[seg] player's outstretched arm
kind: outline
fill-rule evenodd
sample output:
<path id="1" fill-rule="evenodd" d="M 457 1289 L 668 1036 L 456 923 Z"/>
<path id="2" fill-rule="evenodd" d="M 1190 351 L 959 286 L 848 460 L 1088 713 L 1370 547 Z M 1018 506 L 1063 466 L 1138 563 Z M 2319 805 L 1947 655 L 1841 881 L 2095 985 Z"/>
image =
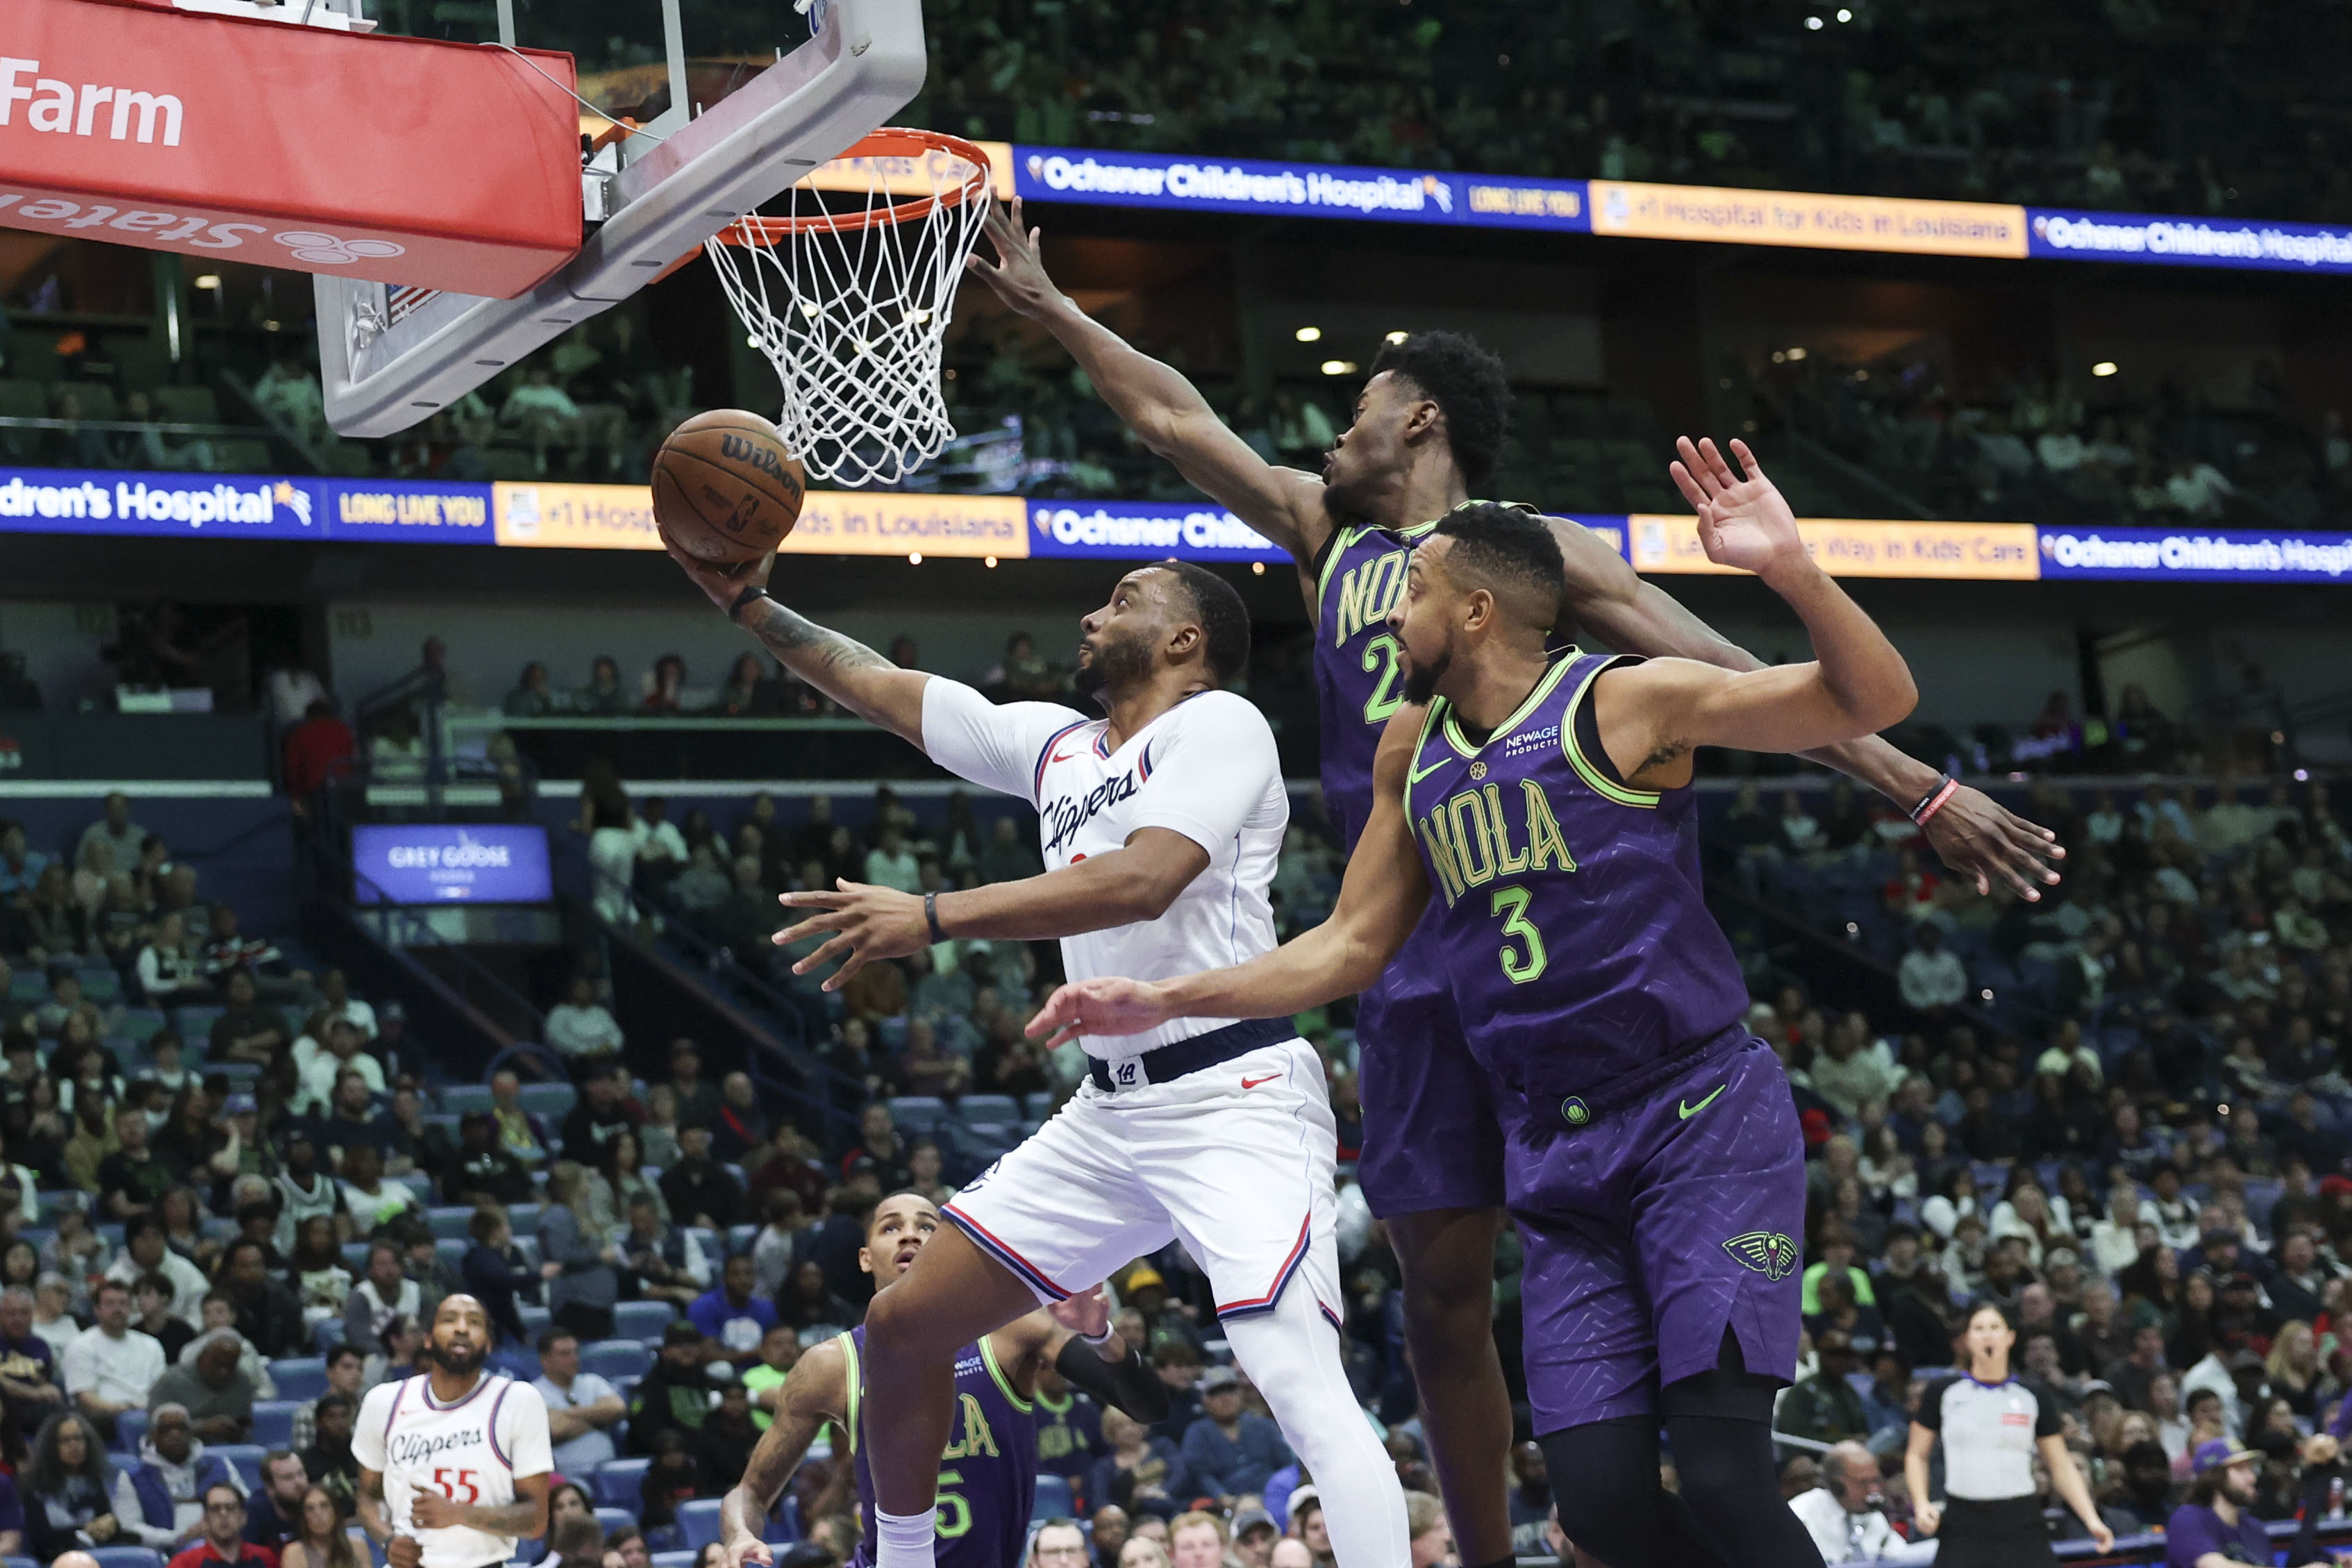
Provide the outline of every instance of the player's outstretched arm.
<path id="1" fill-rule="evenodd" d="M 1753 750 L 1803 750 L 1873 733 L 1906 717 L 1916 701 L 1916 689 L 1904 659 L 1865 612 L 1811 558 L 1790 516 L 1740 516 L 1702 503 L 1699 513 L 1700 539 L 1711 561 L 1754 573 L 1799 612 L 1817 654 L 1813 662 L 1738 673 L 1685 659 L 1659 659 L 1602 674 L 1594 689 L 1602 742 L 1628 781 L 1641 787 L 1669 787 L 1687 781 L 1696 747 L 1708 745 Z"/>
<path id="2" fill-rule="evenodd" d="M 728 1555 L 728 1568 L 744 1568 L 745 1563 L 772 1563 L 772 1553 L 761 1538 L 761 1527 L 792 1475 L 828 1421 L 845 1420 L 847 1377 L 845 1362 L 837 1341 L 828 1341 L 803 1355 L 782 1388 L 772 1425 L 757 1444 L 739 1482 L 721 1500 L 721 1543 Z"/>
<path id="3" fill-rule="evenodd" d="M 1150 983 L 1112 976 L 1062 985 L 1026 1028 L 1031 1037 L 1047 1037 L 1049 1047 L 1084 1036 L 1113 1037 L 1140 1033 L 1175 1017 L 1283 1017 L 1366 989 L 1408 938 L 1427 903 L 1429 887 L 1402 804 L 1411 755 L 1424 715 L 1420 708 L 1404 708 L 1389 721 L 1374 762 L 1374 809 L 1349 860 L 1336 909 L 1323 924 L 1246 964 Z"/>
<path id="4" fill-rule="evenodd" d="M 1649 657 L 1677 656 L 1739 672 L 1767 668 L 1755 656 L 1722 637 L 1663 590 L 1639 577 L 1619 553 L 1580 525 L 1559 520 L 1555 525 L 1568 564 L 1567 597 L 1577 622 L 1613 649 Z M 2052 831 L 2015 815 L 1979 790 L 1958 785 L 1923 829 L 1943 863 L 1987 893 L 1997 878 L 2031 900 L 2040 899 L 2039 888 L 2061 879 L 2053 866 L 2064 854 Z M 1712 441 L 1684 438 L 1677 443 L 1682 458 L 1672 467 L 1675 479 L 1695 509 L 1702 503 L 1787 514 L 1787 504 L 1742 441 L 1731 444 L 1744 472 L 1736 472 Z M 1943 775 L 1874 734 L 1801 753 L 1870 786 L 1909 813 L 1940 786 Z"/>
<path id="5" fill-rule="evenodd" d="M 1011 309 L 1047 328 L 1072 354 L 1105 401 L 1151 451 L 1173 464 L 1183 477 L 1304 564 L 1312 559 L 1330 530 L 1318 477 L 1269 464 L 1223 424 L 1192 384 L 1171 366 L 1145 355 L 1091 317 L 1055 286 L 1043 265 L 1039 243 L 1043 230 L 1024 230 L 1021 201 L 1015 196 L 1010 209 L 993 208 L 984 231 L 999 258 L 993 265 L 975 252 L 966 263 Z"/>
<path id="6" fill-rule="evenodd" d="M 685 552 L 665 535 L 663 542 L 675 562 L 722 612 L 756 638 L 795 676 L 861 718 L 922 748 L 923 692 L 931 677 L 923 672 L 899 668 L 884 657 L 850 637 L 813 622 L 763 594 L 777 559 L 776 552 L 733 568 L 714 567 Z"/>

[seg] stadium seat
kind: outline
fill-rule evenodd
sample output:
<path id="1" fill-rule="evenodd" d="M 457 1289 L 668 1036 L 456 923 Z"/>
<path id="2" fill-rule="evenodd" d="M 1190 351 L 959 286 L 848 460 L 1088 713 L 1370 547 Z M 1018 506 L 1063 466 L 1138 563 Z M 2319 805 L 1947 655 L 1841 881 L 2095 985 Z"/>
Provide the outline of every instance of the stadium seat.
<path id="1" fill-rule="evenodd" d="M 642 1375 L 651 1368 L 655 1358 L 653 1348 L 636 1339 L 614 1339 L 587 1343 L 581 1348 L 581 1368 L 609 1379 L 623 1375 Z"/>
<path id="2" fill-rule="evenodd" d="M 620 1506 L 625 1503 L 633 1508 L 639 1502 L 644 1476 L 651 1462 L 646 1458 L 628 1458 L 606 1461 L 593 1475 L 591 1490 L 599 1505 Z"/>
<path id="3" fill-rule="evenodd" d="M 576 1090 L 569 1084 L 544 1083 L 524 1085 L 519 1090 L 518 1102 L 526 1113 L 557 1121 L 568 1115 L 578 1099 Z"/>
<path id="4" fill-rule="evenodd" d="M 184 1040 L 195 1041 L 209 1038 L 212 1025 L 226 1012 L 223 1006 L 207 1005 L 183 1006 L 173 1009 L 174 1023 Z"/>
<path id="5" fill-rule="evenodd" d="M 697 1552 L 683 1551 L 655 1552 L 649 1555 L 650 1568 L 695 1568 L 700 1553 Z M 26 1563 L 28 1568 L 38 1568 L 27 1560 L 9 1559 L 10 1568 L 16 1568 L 18 1563 Z"/>
<path id="6" fill-rule="evenodd" d="M 222 1458 L 233 1466 L 244 1480 L 249 1491 L 260 1491 L 263 1488 L 261 1464 L 270 1448 L 257 1442 L 228 1445 L 208 1445 L 206 1450 L 207 1454 Z"/>
<path id="7" fill-rule="evenodd" d="M 97 1547 L 89 1551 L 99 1568 L 163 1568 L 164 1558 L 150 1547 Z"/>
<path id="8" fill-rule="evenodd" d="M 541 1373 L 541 1366 L 536 1350 L 526 1347 L 506 1347 L 493 1352 L 490 1360 L 492 1365 L 509 1373 L 523 1382 L 535 1381 Z"/>
<path id="9" fill-rule="evenodd" d="M 746 1224 L 730 1226 L 727 1236 L 727 1252 L 729 1256 L 747 1250 L 755 1240 L 761 1227 L 756 1225 Z"/>
<path id="10" fill-rule="evenodd" d="M 249 1441 L 265 1448 L 285 1448 L 290 1447 L 295 1413 L 303 1406 L 300 1400 L 280 1400 L 256 1402 L 252 1408 L 252 1421 L 248 1435 Z"/>
<path id="11" fill-rule="evenodd" d="M 38 1560 L 22 1556 L 10 1556 L 0 1560 L 0 1568 L 43 1568 Z"/>
<path id="12" fill-rule="evenodd" d="M 624 1526 L 635 1526 L 637 1521 L 637 1510 L 635 1499 L 629 1508 L 607 1505 L 595 1509 L 595 1517 L 599 1525 L 608 1535 Z"/>
<path id="13" fill-rule="evenodd" d="M 677 1510 L 677 1523 L 687 1548 L 698 1552 L 720 1539 L 720 1500 L 698 1500 L 679 1504 Z"/>
<path id="14" fill-rule="evenodd" d="M 539 1335 L 545 1331 L 551 1322 L 551 1313 L 544 1307 L 523 1303 L 518 1305 L 518 1314 L 528 1334 L 535 1343 Z"/>
<path id="15" fill-rule="evenodd" d="M 659 1342 L 668 1323 L 679 1315 L 678 1309 L 670 1302 L 653 1300 L 618 1302 L 614 1310 L 615 1334 L 623 1338 L 655 1343 Z"/>
<path id="16" fill-rule="evenodd" d="M 780 1499 L 777 1508 L 768 1520 L 762 1531 L 762 1539 L 772 1545 L 789 1545 L 797 1543 L 802 1538 L 801 1519 L 796 1499 L 788 1489 Z"/>
<path id="17" fill-rule="evenodd" d="M 472 1244 L 467 1240 L 439 1238 L 436 1242 L 437 1258 L 455 1267 L 461 1267 L 464 1259 Z"/>
<path id="18" fill-rule="evenodd" d="M 479 1084 L 445 1085 L 439 1092 L 440 1109 L 448 1112 L 462 1113 L 477 1110 L 487 1111 L 492 1109 L 492 1100 L 488 1087 Z"/>
<path id="19" fill-rule="evenodd" d="M 113 1447 L 115 1451 L 136 1456 L 148 1426 L 148 1414 L 141 1409 L 121 1412 L 116 1418 L 116 1431 Z"/>
<path id="20" fill-rule="evenodd" d="M 363 1278 L 371 1245 L 364 1241 L 346 1243 L 342 1247 L 341 1254 L 345 1263 L 354 1276 Z"/>
<path id="21" fill-rule="evenodd" d="M 1073 1489 L 1066 1479 L 1056 1475 L 1040 1474 L 1036 1479 L 1031 1519 L 1032 1523 L 1050 1519 L 1072 1517 L 1076 1510 Z"/>
<path id="22" fill-rule="evenodd" d="M 929 1096 L 898 1096 L 888 1101 L 895 1126 L 903 1132 L 928 1132 L 948 1117 L 948 1110 L 943 1100 Z"/>
<path id="23" fill-rule="evenodd" d="M 335 1347 L 344 1342 L 345 1328 L 342 1318 L 337 1317 L 322 1321 L 313 1327 L 313 1344 L 322 1357 Z"/>
<path id="24" fill-rule="evenodd" d="M 110 968 L 91 968 L 77 971 L 85 1000 L 106 1005 L 121 1000 L 121 988 L 119 975 Z"/>
<path id="25" fill-rule="evenodd" d="M 536 1202 L 509 1205 L 508 1211 L 510 1227 L 517 1237 L 535 1237 L 542 1205 Z"/>
<path id="26" fill-rule="evenodd" d="M 997 1094 L 974 1094 L 965 1096 L 960 1102 L 958 1110 L 961 1120 L 967 1123 L 1004 1123 L 1021 1121 L 1024 1110 L 1013 1096 Z"/>
<path id="27" fill-rule="evenodd" d="M 315 1399 L 326 1391 L 324 1357 L 289 1357 L 271 1361 L 268 1364 L 272 1379 L 276 1384 L 281 1399 L 300 1402 Z"/>
<path id="28" fill-rule="evenodd" d="M 433 1207 L 428 1210 L 428 1219 L 436 1240 L 470 1240 L 469 1226 L 475 1211 L 470 1207 Z"/>

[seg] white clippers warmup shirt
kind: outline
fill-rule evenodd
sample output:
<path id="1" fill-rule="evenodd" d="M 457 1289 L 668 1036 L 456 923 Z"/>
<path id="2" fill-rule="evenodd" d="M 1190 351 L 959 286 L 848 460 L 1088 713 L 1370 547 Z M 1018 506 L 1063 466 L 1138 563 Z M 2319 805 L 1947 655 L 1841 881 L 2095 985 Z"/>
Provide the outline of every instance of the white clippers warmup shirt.
<path id="1" fill-rule="evenodd" d="M 1237 964 L 1274 949 L 1277 936 L 1267 894 L 1288 821 L 1288 805 L 1271 729 L 1256 707 L 1234 693 L 1211 689 L 1183 700 L 1112 751 L 1107 749 L 1108 720 L 1050 702 L 992 703 L 972 688 L 934 677 L 924 689 L 923 742 L 932 760 L 972 783 L 1028 801 L 1039 811 L 1043 860 L 1048 871 L 1120 848 L 1139 828 L 1157 827 L 1179 833 L 1202 847 L 1211 860 L 1160 918 L 1061 939 L 1065 971 L 1070 981 L 1119 975 L 1149 981 Z M 1090 1055 L 1125 1058 L 1223 1027 L 1236 1019 L 1182 1017 L 1140 1036 L 1084 1039 Z"/>
<path id="2" fill-rule="evenodd" d="M 377 1385 L 365 1395 L 351 1440 L 359 1466 L 382 1474 L 386 1514 L 396 1531 L 423 1543 L 422 1568 L 478 1568 L 509 1562 L 515 1554 L 517 1540 L 466 1527 L 422 1529 L 410 1523 L 410 1503 L 416 1491 L 430 1489 L 459 1503 L 498 1506 L 516 1500 L 515 1477 L 546 1475 L 553 1469 L 547 1409 L 541 1394 L 531 1385 L 486 1370 L 471 1392 L 452 1405 L 441 1405 L 432 1395 L 429 1374 Z"/>

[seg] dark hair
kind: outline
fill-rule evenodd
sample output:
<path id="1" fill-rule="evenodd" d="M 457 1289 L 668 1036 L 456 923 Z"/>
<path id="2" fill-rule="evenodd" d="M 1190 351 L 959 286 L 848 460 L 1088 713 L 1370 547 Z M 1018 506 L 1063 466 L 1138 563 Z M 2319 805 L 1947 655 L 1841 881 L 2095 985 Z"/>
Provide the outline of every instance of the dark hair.
<path id="1" fill-rule="evenodd" d="M 572 1331 L 552 1327 L 540 1334 L 537 1343 L 537 1352 L 543 1357 L 549 1353 L 555 1345 L 567 1340 L 577 1342 L 578 1336 Z"/>
<path id="2" fill-rule="evenodd" d="M 1191 596 L 1203 632 L 1207 665 L 1213 680 L 1221 687 L 1230 683 L 1245 668 L 1251 649 L 1251 622 L 1240 593 L 1221 576 L 1196 563 L 1171 560 L 1157 563 L 1178 577 Z"/>
<path id="3" fill-rule="evenodd" d="M 177 1293 L 176 1288 L 168 1277 L 160 1272 L 149 1272 L 140 1277 L 135 1283 L 135 1290 L 151 1290 L 161 1296 L 167 1305 L 175 1300 Z"/>
<path id="4" fill-rule="evenodd" d="M 364 1355 L 357 1347 L 347 1342 L 336 1344 L 325 1356 L 325 1363 L 330 1368 L 345 1356 L 364 1362 Z"/>
<path id="5" fill-rule="evenodd" d="M 509 1217 L 502 1209 L 478 1209 L 468 1220 L 468 1232 L 475 1242 L 487 1245 L 500 1227 L 509 1224 Z"/>
<path id="6" fill-rule="evenodd" d="M 1563 554 L 1549 523 L 1521 509 L 1492 502 L 1475 502 L 1458 507 L 1438 521 L 1433 532 L 1454 541 L 1450 559 L 1474 574 L 1524 586 L 1551 604 L 1557 602 L 1565 571 Z"/>
<path id="7" fill-rule="evenodd" d="M 314 1405 L 314 1415 L 326 1414 L 331 1407 L 348 1415 L 353 1413 L 354 1403 L 349 1396 L 339 1392 L 331 1391 L 319 1397 Z"/>
<path id="8" fill-rule="evenodd" d="M 43 1424 L 34 1440 L 29 1458 L 19 1471 L 17 1479 L 26 1496 L 37 1497 L 61 1492 L 68 1475 L 79 1475 L 103 1487 L 108 1481 L 108 1464 L 104 1444 L 87 1416 L 68 1409 L 52 1415 Z M 85 1459 L 81 1466 L 68 1471 L 58 1455 L 59 1436 L 69 1423 L 79 1427 L 85 1442 Z"/>
<path id="9" fill-rule="evenodd" d="M 1511 398 L 1504 363 L 1469 336 L 1443 331 L 1426 331 L 1383 347 L 1370 364 L 1370 376 L 1392 370 L 1411 381 L 1437 405 L 1444 418 L 1447 444 L 1467 487 L 1479 488 L 1491 477 L 1499 454 Z"/>

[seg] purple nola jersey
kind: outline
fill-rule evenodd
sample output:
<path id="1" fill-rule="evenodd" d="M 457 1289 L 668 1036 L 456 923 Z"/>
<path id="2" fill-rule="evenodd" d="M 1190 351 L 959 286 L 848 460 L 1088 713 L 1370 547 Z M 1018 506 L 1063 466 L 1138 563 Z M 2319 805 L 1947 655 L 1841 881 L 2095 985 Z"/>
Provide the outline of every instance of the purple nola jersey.
<path id="1" fill-rule="evenodd" d="M 1596 727 L 1577 728 L 1595 678 L 1619 659 L 1569 651 L 1556 661 L 1513 715 L 1475 746 L 1443 698 L 1433 701 L 1410 762 L 1404 807 L 1432 888 L 1421 940 L 1435 940 L 1474 1056 L 1505 1085 L 1546 1099 L 1588 1092 L 1712 1037 L 1739 1021 L 1748 999 L 1733 951 L 1704 903 L 1693 791 L 1639 792 L 1614 781 L 1605 757 L 1594 760 Z"/>
<path id="2" fill-rule="evenodd" d="M 1037 1434 L 1033 1403 L 1017 1394 L 985 1337 L 958 1352 L 954 1376 L 955 1414 L 938 1480 L 935 1561 L 939 1568 L 1015 1568 L 1023 1558 L 1038 1474 Z M 865 1527 L 863 1540 L 848 1568 L 870 1568 L 877 1561 L 876 1500 L 863 1423 L 861 1371 L 865 1337 L 862 1324 L 841 1337 L 847 1369 L 847 1420 Z"/>

